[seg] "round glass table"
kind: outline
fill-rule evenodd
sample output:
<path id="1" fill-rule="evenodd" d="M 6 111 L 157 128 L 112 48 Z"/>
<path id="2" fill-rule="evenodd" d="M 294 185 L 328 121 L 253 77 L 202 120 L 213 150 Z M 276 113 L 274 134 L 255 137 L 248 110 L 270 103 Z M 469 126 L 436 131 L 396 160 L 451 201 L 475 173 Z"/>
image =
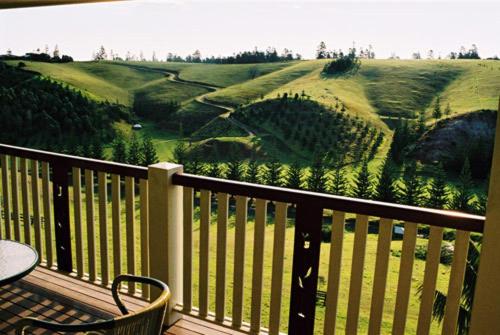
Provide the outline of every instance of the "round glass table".
<path id="1" fill-rule="evenodd" d="M 0 287 L 18 280 L 29 274 L 30 272 L 34 270 L 37 265 L 39 260 L 39 256 L 36 250 L 34 250 L 31 246 L 14 241 L 8 240 L 0 240 Z"/>

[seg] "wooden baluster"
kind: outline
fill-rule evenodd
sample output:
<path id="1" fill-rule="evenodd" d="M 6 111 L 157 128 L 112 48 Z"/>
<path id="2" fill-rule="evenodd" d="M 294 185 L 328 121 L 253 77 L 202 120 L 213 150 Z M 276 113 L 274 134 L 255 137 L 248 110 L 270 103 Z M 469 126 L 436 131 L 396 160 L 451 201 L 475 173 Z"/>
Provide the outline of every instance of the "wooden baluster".
<path id="1" fill-rule="evenodd" d="M 45 247 L 46 253 L 47 265 L 50 269 L 54 265 L 53 248 L 52 220 L 51 215 L 51 206 L 52 202 L 51 199 L 50 176 L 50 168 L 48 162 L 42 162 L 42 183 L 43 205 L 44 224 L 45 240 Z"/>
<path id="2" fill-rule="evenodd" d="M 31 219 L 29 197 L 28 176 L 28 172 L 27 159 L 21 157 L 20 161 L 21 179 L 22 203 L 23 218 L 24 234 L 24 243 L 32 245 L 31 236 Z"/>
<path id="3" fill-rule="evenodd" d="M 113 255 L 113 260 L 114 270 L 113 275 L 115 277 L 121 274 L 122 253 L 121 236 L 121 207 L 120 176 L 112 173 L 112 217 Z"/>
<path id="4" fill-rule="evenodd" d="M 57 161 L 53 163 L 52 167 L 53 171 L 53 197 L 54 215 L 55 231 L 56 245 L 57 265 L 59 271 L 70 272 L 73 270 L 72 263 L 71 236 L 69 217 L 69 205 L 68 182 L 70 168 L 65 163 Z"/>
<path id="5" fill-rule="evenodd" d="M 405 330 L 410 292 L 413 267 L 417 232 L 417 223 L 406 222 L 404 226 L 404 232 L 402 250 L 400 263 L 399 276 L 397 288 L 396 302 L 392 333 L 394 335 L 401 335 L 405 334 Z"/>
<path id="6" fill-rule="evenodd" d="M 441 247 L 443 232 L 443 227 L 431 226 L 430 231 L 424 276 L 423 287 L 420 306 L 420 309 L 417 326 L 417 335 L 424 335 L 429 334 L 432 317 L 432 312 L 434 300 L 437 278 L 439 268 Z"/>
<path id="7" fill-rule="evenodd" d="M 150 276 L 149 261 L 149 229 L 148 206 L 148 182 L 144 179 L 140 179 L 139 183 L 140 199 L 140 205 L 141 245 L 141 276 Z M 149 285 L 143 284 L 141 288 L 142 290 L 142 297 L 146 299 L 150 298 L 150 290 Z"/>
<path id="8" fill-rule="evenodd" d="M 81 169 L 79 168 L 73 167 L 72 171 L 73 187 L 74 214 L 75 235 L 76 259 L 77 276 L 82 278 L 84 274 L 83 247 L 83 241 L 82 218 L 82 210 L 81 187 Z"/>
<path id="9" fill-rule="evenodd" d="M 281 315 L 281 308 L 283 284 L 283 275 L 286 226 L 287 218 L 287 212 L 288 204 L 277 201 L 275 211 L 274 235 L 273 248 L 272 279 L 271 282 L 271 293 L 269 321 L 269 335 L 278 335 L 279 331 Z"/>
<path id="10" fill-rule="evenodd" d="M 183 228 L 184 232 L 183 237 L 183 251 L 184 255 L 183 260 L 183 310 L 190 313 L 192 309 L 192 272 L 193 268 L 192 264 L 193 254 L 193 217 L 194 195 L 194 188 L 184 187 L 183 192 Z"/>
<path id="11" fill-rule="evenodd" d="M 246 229 L 248 205 L 248 198 L 243 196 L 236 196 L 236 211 L 235 234 L 234 268 L 233 279 L 233 295 L 232 318 L 232 326 L 236 328 L 240 328 L 242 324 L 243 310 L 244 278 L 246 239 Z"/>
<path id="12" fill-rule="evenodd" d="M 354 243 L 353 250 L 351 276 L 350 281 L 346 328 L 346 333 L 351 334 L 357 334 L 359 317 L 359 310 L 361 298 L 362 284 L 364 268 L 364 263 L 366 248 L 366 243 L 368 228 L 368 216 L 357 214 L 356 221 Z"/>
<path id="13" fill-rule="evenodd" d="M 264 264 L 264 251 L 265 229 L 267 218 L 267 200 L 261 199 L 256 199 L 255 206 L 255 223 L 254 234 L 253 257 L 252 284 L 251 316 L 250 332 L 257 335 L 260 331 L 261 325 L 262 293 Z"/>
<path id="14" fill-rule="evenodd" d="M 215 319 L 219 322 L 224 322 L 225 310 L 226 286 L 226 274 L 227 240 L 228 218 L 228 205 L 229 197 L 227 193 L 217 193 L 217 239 L 216 262 L 216 308 Z"/>
<path id="15" fill-rule="evenodd" d="M 446 301 L 444 318 L 443 321 L 442 335 L 455 334 L 457 328 L 459 311 L 465 272 L 466 268 L 469 245 L 470 232 L 466 231 L 458 230 L 456 234 L 453 259 L 451 267 L 449 284 Z"/>
<path id="16" fill-rule="evenodd" d="M 205 318 L 208 314 L 208 297 L 209 293 L 208 289 L 209 285 L 209 237 L 211 209 L 211 192 L 207 190 L 201 190 L 200 195 L 200 245 L 199 268 L 199 315 Z"/>
<path id="17" fill-rule="evenodd" d="M 380 334 L 385 299 L 385 295 L 390 252 L 390 248 L 392 239 L 393 220 L 381 218 L 379 224 L 379 234 L 378 238 L 376 258 L 374 278 L 369 323 L 369 335 L 373 335 Z"/>
<path id="18" fill-rule="evenodd" d="M 127 253 L 127 270 L 128 274 L 136 275 L 136 260 L 135 243 L 136 239 L 135 218 L 135 189 L 134 178 L 126 176 L 125 179 L 126 212 L 126 231 Z M 136 288 L 134 283 L 129 283 L 128 288 L 129 294 L 135 294 Z"/>
<path id="19" fill-rule="evenodd" d="M 9 172 L 7 155 L 0 155 L 0 157 L 2 168 L 2 181 L 3 201 L 5 232 L 5 236 L 8 240 L 12 238 L 11 225 L 11 214 L 10 201 L 9 178 Z"/>
<path id="20" fill-rule="evenodd" d="M 11 177 L 12 199 L 13 222 L 14 228 L 14 237 L 16 241 L 21 241 L 20 220 L 19 208 L 18 173 L 17 157 L 11 156 Z"/>
<path id="21" fill-rule="evenodd" d="M 345 220 L 345 212 L 334 211 L 333 216 L 329 260 L 328 283 L 326 301 L 324 332 L 325 335 L 334 335 L 336 330 L 336 319 L 337 313 L 341 270 Z"/>
<path id="22" fill-rule="evenodd" d="M 89 269 L 89 279 L 92 283 L 96 281 L 96 257 L 95 234 L 94 209 L 94 174 L 92 170 L 85 170 L 85 185 L 86 207 L 87 236 L 88 265 Z"/>
<path id="23" fill-rule="evenodd" d="M 318 278 L 319 261 L 321 241 L 321 233 L 323 214 L 323 209 L 315 203 L 311 202 L 297 203 L 292 276 L 292 284 L 290 304 L 289 326 L 288 327 L 290 335 L 300 334 L 303 335 L 312 335 L 314 331 L 316 299 Z"/>
<path id="24" fill-rule="evenodd" d="M 40 194 L 39 171 L 39 166 L 38 161 L 32 159 L 31 164 L 31 180 L 32 190 L 33 212 L 33 219 L 35 238 L 35 246 L 37 251 L 40 256 L 40 258 L 43 253 L 42 245 L 41 228 L 41 224 L 40 201 Z"/>
<path id="25" fill-rule="evenodd" d="M 109 248 L 108 242 L 109 238 L 108 225 L 108 215 L 107 204 L 108 200 L 107 193 L 107 174 L 104 172 L 98 172 L 98 186 L 99 202 L 98 206 L 99 216 L 99 230 L 100 240 L 101 282 L 103 286 L 108 286 L 110 281 L 109 256 L 108 252 Z"/>

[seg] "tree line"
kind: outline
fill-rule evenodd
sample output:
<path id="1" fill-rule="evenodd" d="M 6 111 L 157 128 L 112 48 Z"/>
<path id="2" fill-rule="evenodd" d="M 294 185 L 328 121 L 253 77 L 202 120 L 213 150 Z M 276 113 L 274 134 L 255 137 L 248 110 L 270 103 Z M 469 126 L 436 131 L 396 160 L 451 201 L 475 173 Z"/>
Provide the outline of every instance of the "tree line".
<path id="1" fill-rule="evenodd" d="M 6 54 L 0 56 L 0 60 L 8 60 L 33 61 L 53 63 L 66 63 L 73 62 L 73 58 L 69 55 L 61 54 L 58 46 L 56 45 L 51 55 L 47 45 L 42 52 L 39 48 L 34 52 L 29 52 L 22 56 L 14 55 L 10 49 L 8 49 Z"/>
<path id="2" fill-rule="evenodd" d="M 473 190 L 474 184 L 468 159 L 464 161 L 457 184 L 453 187 L 447 184 L 447 176 L 441 164 L 433 166 L 431 178 L 424 178 L 421 170 L 415 161 L 404 164 L 401 174 L 396 165 L 389 157 L 375 174 L 369 171 L 368 160 L 364 160 L 354 172 L 352 177 L 349 176 L 345 165 L 339 164 L 331 166 L 322 158 L 315 159 L 309 168 L 305 168 L 297 163 L 286 166 L 276 160 L 260 163 L 256 160 L 252 159 L 246 162 L 241 160 L 234 160 L 226 163 L 214 162 L 203 162 L 197 159 L 189 159 L 186 144 L 182 143 L 174 149 L 174 160 L 179 164 L 184 164 L 186 172 L 207 176 L 267 185 L 281 187 L 373 200 L 440 209 L 451 209 L 484 214 L 486 199 L 485 195 L 474 195 Z"/>
<path id="3" fill-rule="evenodd" d="M 300 54 L 294 54 L 293 51 L 285 48 L 280 55 L 274 47 L 268 47 L 265 51 L 261 51 L 256 48 L 250 51 L 245 51 L 239 52 L 231 56 L 217 56 L 219 57 L 212 56 L 203 58 L 200 51 L 196 50 L 193 54 L 183 58 L 170 53 L 167 56 L 167 61 L 199 63 L 224 64 L 247 64 L 258 63 L 281 62 L 297 60 L 303 59 Z"/>

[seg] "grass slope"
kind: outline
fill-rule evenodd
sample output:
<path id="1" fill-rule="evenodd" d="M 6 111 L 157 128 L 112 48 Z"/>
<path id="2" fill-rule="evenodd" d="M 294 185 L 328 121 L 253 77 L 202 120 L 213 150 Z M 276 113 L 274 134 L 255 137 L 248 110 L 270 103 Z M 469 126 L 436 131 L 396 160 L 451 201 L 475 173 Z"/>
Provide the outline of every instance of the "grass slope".
<path id="1" fill-rule="evenodd" d="M 208 99 L 215 102 L 234 106 L 248 103 L 265 95 L 274 90 L 323 66 L 324 61 L 301 61 L 285 68 L 243 83 L 231 86 L 222 90 L 207 95 Z"/>
<path id="2" fill-rule="evenodd" d="M 228 64 L 224 65 L 216 64 L 205 64 L 157 62 L 129 62 L 124 64 L 138 65 L 158 69 L 162 69 L 179 73 L 179 79 L 198 82 L 221 87 L 226 87 L 250 80 L 257 77 L 282 69 L 295 64 L 295 62 L 271 63 L 249 64 Z"/>
<path id="3" fill-rule="evenodd" d="M 417 112 L 425 110 L 436 96 L 441 92 L 462 73 L 463 69 L 454 62 L 421 60 L 417 61 L 407 60 L 365 60 L 359 72 L 360 80 L 365 88 L 367 97 L 379 115 L 398 117 L 415 118 Z"/>
<path id="4" fill-rule="evenodd" d="M 181 103 L 187 100 L 189 100 L 197 96 L 210 92 L 209 90 L 202 87 L 181 83 L 171 81 L 166 78 L 162 78 L 148 83 L 135 90 L 135 98 L 141 98 L 155 104 L 160 104 L 172 100 Z"/>
<path id="5" fill-rule="evenodd" d="M 301 94 L 303 91 L 313 99 L 327 106 L 332 107 L 336 106 L 337 102 L 336 97 L 338 97 L 340 103 L 346 107 L 346 112 L 353 117 L 357 116 L 379 128 L 386 132 L 389 129 L 376 113 L 376 109 L 371 105 L 370 101 L 366 95 L 363 84 L 358 76 L 347 78 L 339 78 L 325 77 L 321 75 L 321 69 L 317 69 L 312 72 L 272 91 L 266 95 L 266 98 L 274 98 L 278 94 L 283 95 L 284 93 Z"/>
<path id="6" fill-rule="evenodd" d="M 26 62 L 26 69 L 40 73 L 44 76 L 69 85 L 86 92 L 88 96 L 100 101 L 107 100 L 120 103 L 128 106 L 132 106 L 133 98 L 131 91 L 136 87 L 139 87 L 152 80 L 156 80 L 162 78 L 162 74 L 149 71 L 142 71 L 126 67 L 114 65 L 110 63 L 86 62 L 78 62 L 62 64 L 57 64 L 37 62 Z M 17 62 L 12 63 L 17 64 Z"/>
<path id="7" fill-rule="evenodd" d="M 456 63 L 464 70 L 456 80 L 446 87 L 441 96 L 444 106 L 449 102 L 453 114 L 457 114 L 484 109 L 497 110 L 500 87 L 500 62 L 496 61 L 481 61 L 461 60 Z"/>

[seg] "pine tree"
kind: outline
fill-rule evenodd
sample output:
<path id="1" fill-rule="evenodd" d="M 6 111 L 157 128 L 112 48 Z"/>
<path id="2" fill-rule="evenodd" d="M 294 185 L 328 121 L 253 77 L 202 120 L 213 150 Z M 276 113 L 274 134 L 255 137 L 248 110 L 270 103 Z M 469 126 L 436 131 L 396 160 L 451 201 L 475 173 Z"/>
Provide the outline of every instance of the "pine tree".
<path id="1" fill-rule="evenodd" d="M 326 172 L 324 166 L 324 160 L 321 158 L 316 158 L 310 170 L 310 173 L 307 179 L 308 190 L 315 192 L 322 192 L 322 193 L 326 191 L 326 185 L 327 177 Z"/>
<path id="2" fill-rule="evenodd" d="M 407 205 L 418 206 L 422 204 L 424 187 L 423 183 L 421 179 L 418 174 L 417 166 L 415 161 L 410 161 L 404 168 L 402 183 L 402 185 L 398 186 L 399 202 Z"/>
<path id="3" fill-rule="evenodd" d="M 152 141 L 150 137 L 146 135 L 143 139 L 142 144 L 143 157 L 142 161 L 142 165 L 144 166 L 148 166 L 152 164 L 158 163 L 159 161 L 156 150 Z"/>
<path id="4" fill-rule="evenodd" d="M 250 183 L 258 183 L 259 181 L 259 166 L 257 162 L 253 159 L 251 160 L 250 160 L 247 166 L 247 168 L 246 181 Z"/>
<path id="5" fill-rule="evenodd" d="M 242 161 L 238 160 L 233 160 L 227 164 L 228 169 L 226 178 L 231 180 L 240 181 L 244 179 L 244 169 Z"/>
<path id="6" fill-rule="evenodd" d="M 452 112 L 451 107 L 449 102 L 448 102 L 445 109 L 445 115 L 449 116 L 449 114 L 450 116 Z"/>
<path id="7" fill-rule="evenodd" d="M 179 142 L 174 149 L 173 154 L 174 158 L 174 162 L 178 164 L 185 165 L 187 160 L 187 147 L 185 143 L 183 142 Z"/>
<path id="8" fill-rule="evenodd" d="M 468 158 L 466 158 L 463 165 L 459 178 L 459 182 L 456 189 L 453 194 L 450 207 L 451 209 L 463 211 L 468 212 L 472 211 L 472 207 L 471 202 L 473 198 L 472 190 L 473 184 L 470 168 L 470 163 Z M 480 215 L 484 215 L 484 211 L 483 213 Z"/>
<path id="9" fill-rule="evenodd" d="M 345 170 L 341 165 L 337 165 L 334 169 L 332 174 L 331 172 L 330 177 L 331 175 L 329 192 L 335 195 L 344 196 L 347 194 L 349 183 L 346 176 Z"/>
<path id="10" fill-rule="evenodd" d="M 102 142 L 98 139 L 94 141 L 92 145 L 92 158 L 103 160 L 105 160 L 106 159 L 102 143 Z"/>
<path id="11" fill-rule="evenodd" d="M 275 160 L 272 161 L 265 164 L 265 171 L 263 175 L 263 180 L 264 184 L 272 186 L 281 186 L 282 182 L 281 181 L 281 177 L 282 167 L 281 163 Z"/>
<path id="12" fill-rule="evenodd" d="M 186 163 L 185 166 L 186 171 L 191 174 L 200 175 L 204 174 L 205 167 L 204 167 L 203 163 L 200 162 L 198 158 L 194 158 L 194 159 Z"/>
<path id="13" fill-rule="evenodd" d="M 352 192 L 352 196 L 357 198 L 366 199 L 370 199 L 372 196 L 372 187 L 373 189 L 372 181 L 372 177 L 369 172 L 368 167 L 368 161 L 364 160 L 359 171 L 358 172 L 355 178 L 354 187 Z"/>
<path id="14" fill-rule="evenodd" d="M 142 151 L 140 143 L 136 135 L 137 134 L 133 134 L 131 138 L 129 143 L 128 158 L 128 163 L 132 165 L 139 165 L 143 162 Z"/>
<path id="15" fill-rule="evenodd" d="M 127 163 L 127 150 L 126 145 L 123 139 L 124 138 L 119 137 L 113 142 L 112 147 L 112 160 L 116 162 L 123 163 Z"/>
<path id="16" fill-rule="evenodd" d="M 381 166 L 378 178 L 378 182 L 376 187 L 374 196 L 375 200 L 387 202 L 396 202 L 397 195 L 397 191 L 395 185 L 395 181 L 393 175 L 393 169 L 392 162 L 387 158 L 382 166 Z"/>
<path id="17" fill-rule="evenodd" d="M 303 171 L 299 164 L 295 162 L 294 163 L 290 165 L 290 167 L 287 172 L 285 185 L 287 188 L 298 189 L 302 189 L 302 185 Z"/>
<path id="18" fill-rule="evenodd" d="M 429 197 L 426 203 L 427 207 L 439 209 L 443 209 L 447 206 L 448 202 L 448 196 L 449 192 L 446 185 L 446 176 L 441 163 L 434 168 L 434 175 L 429 188 Z"/>
<path id="19" fill-rule="evenodd" d="M 223 176 L 223 172 L 221 167 L 219 163 L 215 162 L 213 162 L 209 164 L 207 171 L 207 175 L 210 177 L 216 178 L 220 178 Z"/>
<path id="20" fill-rule="evenodd" d="M 84 144 L 84 145 L 80 147 L 79 153 L 74 153 L 77 155 L 79 154 L 84 157 L 90 158 L 94 158 L 93 155 L 93 149 L 91 144 L 87 143 Z"/>
<path id="21" fill-rule="evenodd" d="M 436 99 L 434 106 L 433 113 L 433 117 L 437 120 L 441 118 L 442 117 L 442 113 L 440 103 L 440 98 L 439 95 Z"/>

